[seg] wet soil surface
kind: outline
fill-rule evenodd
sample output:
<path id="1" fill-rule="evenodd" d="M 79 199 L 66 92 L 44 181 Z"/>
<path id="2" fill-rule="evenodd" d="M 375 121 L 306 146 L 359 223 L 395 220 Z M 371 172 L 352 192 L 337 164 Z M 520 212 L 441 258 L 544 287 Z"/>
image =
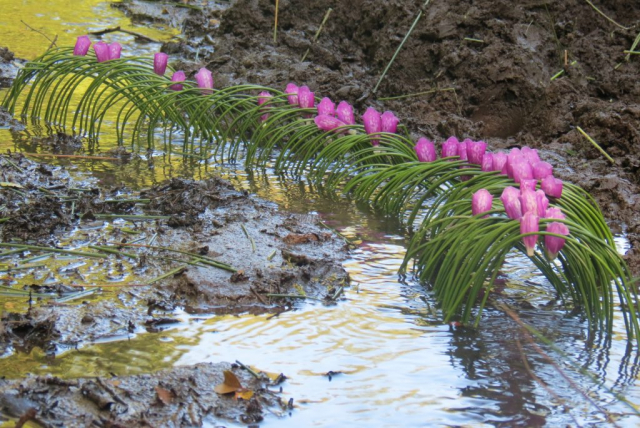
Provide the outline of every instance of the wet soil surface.
<path id="1" fill-rule="evenodd" d="M 313 216 L 282 213 L 272 204 L 233 188 L 229 183 L 219 178 L 197 181 L 175 179 L 141 192 L 131 192 L 124 188 L 99 188 L 92 182 L 75 180 L 64 168 L 35 162 L 19 154 L 1 155 L 0 217 L 5 220 L 0 226 L 2 242 L 28 243 L 50 248 L 78 248 L 91 243 L 120 253 L 92 263 L 90 271 L 101 271 L 107 286 L 92 295 L 68 302 L 55 300 L 84 289 L 76 286 L 95 284 L 71 262 L 58 269 L 34 267 L 33 272 L 45 281 L 24 285 L 23 290 L 51 297 L 47 298 L 24 296 L 24 310 L 4 312 L 0 319 L 0 353 L 29 352 L 37 346 L 52 358 L 62 351 L 103 339 L 122 337 L 139 332 L 158 332 L 179 322 L 173 312 L 179 308 L 193 314 L 259 313 L 288 311 L 307 298 L 329 305 L 340 299 L 349 279 L 340 262 L 347 256 L 348 244 Z M 14 417 L 25 416 L 31 406 L 40 410 L 33 416 L 47 423 L 68 425 L 70 418 L 79 418 L 78 426 L 89 426 L 93 420 L 101 427 L 136 421 L 158 426 L 171 419 L 175 426 L 199 425 L 204 416 L 210 414 L 247 423 L 258 422 L 264 413 L 259 394 L 247 403 L 225 401 L 209 390 L 221 378 L 221 365 L 178 368 L 163 374 L 116 378 L 122 389 L 117 394 L 130 394 L 122 407 L 104 385 L 115 380 L 102 378 L 68 381 L 34 378 L 0 384 L 0 404 L 22 403 L 26 408 Z M 22 260 L 39 252 L 27 250 L 2 257 L 7 270 L 2 283 L 12 285 Z M 155 215 L 156 219 L 133 219 L 126 229 L 114 221 L 110 232 L 103 227 L 110 218 L 129 215 Z M 159 383 L 172 392 L 177 397 L 173 405 L 158 404 L 154 387 Z M 74 147 L 74 139 L 61 135 L 50 137 L 59 149 Z M 154 246 L 131 243 L 131 233 L 152 239 Z M 109 153 L 116 162 L 128 162 L 129 154 L 120 151 Z M 87 229 L 84 237 L 61 240 L 76 229 Z M 129 279 L 131 286 L 108 288 L 110 282 Z M 134 394 L 127 386 L 141 383 L 149 387 Z M 181 378 L 203 378 L 188 388 Z"/>
<path id="2" fill-rule="evenodd" d="M 9 49 L 0 46 L 0 88 L 5 88 L 10 86 L 18 71 L 21 65 L 22 65 L 26 62 L 20 59 L 15 58 L 14 54 Z"/>
<path id="3" fill-rule="evenodd" d="M 44 377 L 31 376 L 20 380 L 0 380 L 0 411 L 6 416 L 22 421 L 32 420 L 42 426 L 86 427 L 163 426 L 201 426 L 203 422 L 224 419 L 252 425 L 263 420 L 266 409 L 282 412 L 291 407 L 292 403 L 285 403 L 268 387 L 274 387 L 283 377 L 273 382 L 263 375 L 254 376 L 236 364 L 218 363 L 180 367 L 151 374 L 68 380 L 50 376 Z M 225 372 L 231 372 L 242 388 L 241 392 L 247 399 L 238 396 L 234 392 L 218 395 L 213 386 L 225 384 Z"/>
<path id="4" fill-rule="evenodd" d="M 523 2 L 462 0 L 432 3 L 423 9 L 423 15 L 375 94 L 372 89 L 425 2 L 421 0 L 357 0 L 346 2 L 323 0 L 308 2 L 280 0 L 277 44 L 273 42 L 274 2 L 267 0 L 237 0 L 228 7 L 190 11 L 182 25 L 185 40 L 164 44 L 163 50 L 180 59 L 176 66 L 194 74 L 203 65 L 213 70 L 217 87 L 240 83 L 256 83 L 283 89 L 289 81 L 307 85 L 319 95 L 352 102 L 362 113 L 368 105 L 394 111 L 415 135 L 442 141 L 451 135 L 485 140 L 493 150 L 527 145 L 543 150 L 543 159 L 554 163 L 558 176 L 581 186 L 595 197 L 615 232 L 625 230 L 633 246 L 626 258 L 635 274 L 640 274 L 640 136 L 640 59 L 627 54 L 640 30 L 640 3 L 630 0 L 596 5 L 619 26 L 606 19 L 585 1 L 550 2 L 533 0 Z M 575 128 L 579 126 L 592 136 L 615 161 L 612 165 Z M 383 102 L 378 99 L 449 88 L 456 89 Z M 328 8 L 331 12 L 316 43 L 311 42 Z M 309 49 L 305 62 L 300 60 Z"/>

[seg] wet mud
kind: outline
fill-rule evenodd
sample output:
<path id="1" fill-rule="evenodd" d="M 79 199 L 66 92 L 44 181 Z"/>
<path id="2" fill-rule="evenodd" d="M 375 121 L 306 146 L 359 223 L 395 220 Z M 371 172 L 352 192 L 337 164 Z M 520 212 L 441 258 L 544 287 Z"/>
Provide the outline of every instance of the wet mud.
<path id="1" fill-rule="evenodd" d="M 272 381 L 265 375 L 253 375 L 237 364 L 219 363 L 180 367 L 151 374 L 70 380 L 47 376 L 43 377 L 29 376 L 20 380 L 0 380 L 0 413 L 17 421 L 31 421 L 40 426 L 88 427 L 161 426 L 202 426 L 203 422 L 211 423 L 223 419 L 251 425 L 262 421 L 267 410 L 282 413 L 290 407 L 290 403 L 284 403 L 276 393 L 276 384 L 284 378 Z M 224 383 L 226 371 L 230 371 L 240 383 L 244 398 L 234 393 L 220 394 L 214 391 L 214 387 Z"/>
<path id="2" fill-rule="evenodd" d="M 492 150 L 528 145 L 543 151 L 543 159 L 554 163 L 560 177 L 581 186 L 595 197 L 614 231 L 627 233 L 632 246 L 626 258 L 636 276 L 640 271 L 640 133 L 640 84 L 638 56 L 626 55 L 639 31 L 640 4 L 631 0 L 599 5 L 601 11 L 617 24 L 610 22 L 585 1 L 547 2 L 540 1 L 430 2 L 375 94 L 373 88 L 425 2 L 417 0 L 358 0 L 347 2 L 324 0 L 311 2 L 279 1 L 279 21 L 277 42 L 273 43 L 274 1 L 263 0 L 238 0 L 225 10 L 212 12 L 192 10 L 183 24 L 185 40 L 164 44 L 163 49 L 175 56 L 183 54 L 176 66 L 192 73 L 204 65 L 213 71 L 217 87 L 246 82 L 282 88 L 290 81 L 307 85 L 318 95 L 351 102 L 362 112 L 368 106 L 394 111 L 415 135 L 442 141 L 452 135 L 486 140 Z M 614 159 L 613 165 L 576 130 L 579 125 Z M 315 44 L 313 39 L 329 7 L 333 9 Z M 394 100 L 379 100 L 383 98 L 424 93 L 431 93 Z M 193 55 L 201 47 L 199 58 Z M 213 29 L 210 22 L 220 23 Z"/>

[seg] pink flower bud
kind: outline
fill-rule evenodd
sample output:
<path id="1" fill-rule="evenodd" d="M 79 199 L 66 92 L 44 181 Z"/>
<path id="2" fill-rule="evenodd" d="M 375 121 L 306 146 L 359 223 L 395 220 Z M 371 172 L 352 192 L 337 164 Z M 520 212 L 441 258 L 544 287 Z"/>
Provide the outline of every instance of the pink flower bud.
<path id="1" fill-rule="evenodd" d="M 381 131 L 389 133 L 396 133 L 399 120 L 393 113 L 389 111 L 385 111 L 381 116 Z"/>
<path id="2" fill-rule="evenodd" d="M 109 60 L 109 47 L 106 43 L 102 42 L 98 42 L 93 45 L 93 47 L 97 60 L 98 63 L 104 62 Z"/>
<path id="3" fill-rule="evenodd" d="M 554 219 L 563 220 L 567 217 L 563 214 L 560 208 L 554 207 L 552 207 L 547 209 L 546 213 L 545 218 L 550 219 Z"/>
<path id="4" fill-rule="evenodd" d="M 431 162 L 436 160 L 437 156 L 434 143 L 430 141 L 425 138 L 420 138 L 417 142 L 414 148 L 416 152 L 419 162 Z"/>
<path id="5" fill-rule="evenodd" d="M 78 37 L 75 45 L 73 54 L 76 56 L 85 56 L 87 53 L 91 44 L 90 38 L 86 35 Z"/>
<path id="6" fill-rule="evenodd" d="M 525 190 L 525 189 L 533 191 L 535 191 L 537 180 L 535 179 L 522 179 L 520 182 L 520 187 L 521 191 Z"/>
<path id="7" fill-rule="evenodd" d="M 203 67 L 198 72 L 195 76 L 198 86 L 198 87 L 202 89 L 202 94 L 211 94 L 213 87 L 214 83 L 211 71 Z"/>
<path id="8" fill-rule="evenodd" d="M 500 173 L 506 175 L 507 154 L 503 152 L 498 152 L 493 154 L 493 170 L 502 172 Z"/>
<path id="9" fill-rule="evenodd" d="M 547 256 L 550 260 L 554 260 L 565 245 L 566 239 L 560 237 L 545 235 L 545 246 L 547 250 Z M 569 230 L 567 226 L 563 223 L 557 222 L 550 222 L 546 227 L 546 232 L 569 236 Z"/>
<path id="10" fill-rule="evenodd" d="M 115 42 L 108 45 L 109 51 L 109 60 L 118 59 L 120 58 L 122 48 L 120 44 L 116 42 Z"/>
<path id="11" fill-rule="evenodd" d="M 298 104 L 300 108 L 313 108 L 315 105 L 315 98 L 314 93 L 310 91 L 310 89 L 306 86 L 301 86 L 298 90 Z"/>
<path id="12" fill-rule="evenodd" d="M 547 196 L 550 196 L 556 198 L 560 198 L 562 194 L 563 185 L 562 180 L 556 178 L 552 176 L 548 176 L 541 180 L 541 188 Z"/>
<path id="13" fill-rule="evenodd" d="M 154 55 L 154 72 L 162 77 L 165 73 L 168 61 L 168 55 L 165 53 L 159 52 Z"/>
<path id="14" fill-rule="evenodd" d="M 381 132 L 381 117 L 380 113 L 373 108 L 369 107 L 363 115 L 362 117 L 364 125 L 365 131 L 368 135 L 376 133 Z M 379 145 L 379 141 L 375 139 L 371 141 L 374 146 Z"/>
<path id="15" fill-rule="evenodd" d="M 481 166 L 482 171 L 487 172 L 494 171 L 493 164 L 493 153 L 487 152 L 483 155 Z"/>
<path id="16" fill-rule="evenodd" d="M 335 116 L 335 105 L 328 97 L 324 97 L 317 106 L 318 115 L 326 115 Z"/>
<path id="17" fill-rule="evenodd" d="M 288 102 L 291 105 L 298 105 L 299 102 L 298 97 L 298 91 L 299 89 L 297 85 L 293 83 L 288 83 L 285 89 L 285 93 L 289 96 L 287 96 Z"/>
<path id="18" fill-rule="evenodd" d="M 528 146 L 524 146 L 520 151 L 521 154 L 524 158 L 528 160 L 530 164 L 534 164 L 540 160 L 537 150 L 529 148 Z"/>
<path id="19" fill-rule="evenodd" d="M 522 160 L 524 158 L 521 154 L 519 149 L 513 147 L 507 156 L 506 168 L 506 172 L 509 178 L 513 178 L 513 172 L 512 168 L 514 162 L 518 160 Z"/>
<path id="20" fill-rule="evenodd" d="M 523 158 L 516 158 L 512 164 L 513 179 L 516 183 L 520 183 L 523 179 L 533 179 L 533 172 L 531 166 L 528 161 Z"/>
<path id="21" fill-rule="evenodd" d="M 345 101 L 341 101 L 338 105 L 336 110 L 338 119 L 348 125 L 352 125 L 355 124 L 355 119 L 354 115 L 353 108 L 349 103 Z"/>
<path id="22" fill-rule="evenodd" d="M 469 162 L 473 164 L 480 165 L 482 164 L 483 157 L 486 151 L 487 145 L 485 142 L 481 141 L 473 142 L 475 141 L 471 141 L 467 143 L 467 151 Z"/>
<path id="23" fill-rule="evenodd" d="M 182 71 L 175 71 L 172 76 L 171 81 L 176 82 L 183 82 L 186 80 L 186 76 L 184 72 Z M 170 86 L 170 89 L 175 91 L 179 91 L 183 89 L 183 85 L 178 83 Z"/>
<path id="24" fill-rule="evenodd" d="M 490 192 L 485 189 L 481 189 L 473 194 L 472 199 L 472 213 L 474 216 L 491 210 L 493 197 Z"/>
<path id="25" fill-rule="evenodd" d="M 269 99 L 273 97 L 268 91 L 264 91 L 260 93 L 259 92 L 258 100 L 258 104 L 259 106 L 265 104 Z M 264 121 L 268 119 L 269 115 L 268 113 L 261 115 L 261 121 Z M 268 105 L 260 109 L 262 111 L 268 109 Z"/>
<path id="26" fill-rule="evenodd" d="M 452 136 L 445 141 L 442 146 L 442 158 L 456 156 L 458 155 L 458 148 L 459 142 L 456 137 Z"/>
<path id="27" fill-rule="evenodd" d="M 518 219 L 522 217 L 522 210 L 520 201 L 519 197 L 520 195 L 520 191 L 514 187 L 509 186 L 504 189 L 502 194 L 500 198 L 502 202 L 506 212 L 507 216 L 511 219 Z"/>
<path id="28" fill-rule="evenodd" d="M 538 214 L 538 210 L 536 197 L 536 193 L 533 191 L 527 189 L 525 190 L 521 190 L 519 198 L 520 200 L 522 213 L 532 212 L 537 215 Z"/>
<path id="29" fill-rule="evenodd" d="M 549 201 L 546 196 L 544 192 L 540 190 L 535 191 L 535 192 L 537 208 L 537 215 L 541 218 L 545 218 L 547 209 L 549 205 Z"/>
<path id="30" fill-rule="evenodd" d="M 314 119 L 314 121 L 318 127 L 320 129 L 324 131 L 330 131 L 341 126 L 345 126 L 346 124 L 333 116 L 331 115 L 323 114 L 321 115 L 317 115 Z"/>
<path id="31" fill-rule="evenodd" d="M 522 234 L 538 232 L 539 230 L 539 217 L 533 212 L 529 211 L 524 214 L 520 221 L 520 233 Z M 528 256 L 534 256 L 534 251 L 538 236 L 536 235 L 522 237 Z"/>
<path id="32" fill-rule="evenodd" d="M 553 169 L 552 165 L 546 162 L 542 161 L 537 162 L 532 164 L 534 178 L 542 180 L 544 178 L 553 174 Z"/>
<path id="33" fill-rule="evenodd" d="M 466 139 L 462 142 L 458 143 L 458 152 L 459 160 L 464 161 L 468 161 L 468 150 L 467 152 L 468 143 L 472 141 L 468 139 Z"/>

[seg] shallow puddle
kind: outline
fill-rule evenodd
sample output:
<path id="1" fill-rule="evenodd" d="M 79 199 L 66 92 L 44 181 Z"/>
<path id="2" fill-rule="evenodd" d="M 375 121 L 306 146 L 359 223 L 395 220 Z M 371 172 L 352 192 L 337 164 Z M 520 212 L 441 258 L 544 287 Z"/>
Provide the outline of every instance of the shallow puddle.
<path id="1" fill-rule="evenodd" d="M 614 394 L 622 394 L 634 403 L 640 395 L 637 352 L 627 349 L 623 321 L 618 317 L 610 343 L 587 339 L 586 324 L 547 304 L 554 299 L 550 286 L 523 257 L 511 257 L 503 268 L 507 281 L 502 298 L 516 307 L 522 321 L 534 326 L 565 354 L 554 353 L 549 346 L 530 336 L 502 310 L 486 309 L 479 329 L 459 329 L 443 324 L 430 295 L 410 278 L 400 283 L 397 272 L 406 248 L 399 224 L 338 196 L 326 197 L 309 184 L 267 174 L 250 173 L 235 165 L 209 165 L 158 151 L 122 165 L 101 161 L 52 160 L 53 164 L 65 165 L 73 174 L 106 184 L 123 184 L 137 190 L 173 177 L 203 178 L 217 173 L 256 195 L 274 201 L 284 209 L 318 216 L 357 245 L 344 265 L 353 280 L 344 300 L 332 307 L 309 303 L 279 315 L 207 316 L 176 313 L 180 323 L 159 333 L 138 333 L 66 350 L 53 358 L 36 348 L 28 354 L 17 352 L 0 360 L 0 374 L 10 378 L 30 373 L 70 377 L 146 373 L 177 365 L 237 360 L 267 372 L 283 373 L 290 378 L 284 385 L 285 399 L 293 398 L 296 407 L 290 416 L 268 417 L 262 426 L 485 426 L 571 426 L 606 423 L 605 409 L 620 426 L 638 426 L 640 418 Z M 1 21 L 28 16 L 32 26 L 38 25 L 51 34 L 65 34 L 58 40 L 67 45 L 83 31 L 127 23 L 119 12 L 98 1 L 84 1 L 79 9 L 64 1 L 47 3 L 61 10 L 76 10 L 77 15 L 60 15 L 45 24 L 32 10 L 37 2 L 1 2 L 3 12 L 0 25 L 3 42 L 19 56 L 31 58 L 43 51 L 43 43 L 24 43 L 20 25 Z M 47 151 L 25 133 L 15 134 L 0 129 L 0 150 Z M 158 46 L 146 45 L 135 47 L 137 54 L 153 52 Z M 113 142 L 106 138 L 97 152 L 113 149 Z M 617 238 L 621 253 L 629 246 L 623 237 Z M 159 38 L 168 35 L 159 30 L 145 29 Z M 89 22 L 93 24 L 68 25 L 63 22 Z M 579 371 L 584 368 L 595 380 Z"/>

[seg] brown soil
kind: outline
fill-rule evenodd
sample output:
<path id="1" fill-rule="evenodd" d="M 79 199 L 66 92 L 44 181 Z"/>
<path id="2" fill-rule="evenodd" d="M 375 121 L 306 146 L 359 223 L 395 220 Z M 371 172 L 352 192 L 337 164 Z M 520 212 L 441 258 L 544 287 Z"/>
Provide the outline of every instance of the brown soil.
<path id="1" fill-rule="evenodd" d="M 24 421 L 32 420 L 40 426 L 86 427 L 92 426 L 111 427 L 138 426 L 202 426 L 203 422 L 224 419 L 252 425 L 263 420 L 266 406 L 281 411 L 289 409 L 290 404 L 283 401 L 267 388 L 275 385 L 265 376 L 256 378 L 235 364 L 219 363 L 176 368 L 152 374 L 68 380 L 48 376 L 42 377 L 30 376 L 21 380 L 0 380 L 0 411 L 4 416 Z M 253 393 L 249 399 L 236 398 L 233 393 L 222 395 L 214 392 L 213 387 L 223 383 L 223 373 L 226 369 L 232 371 L 243 387 Z"/>
<path id="2" fill-rule="evenodd" d="M 615 232 L 625 228 L 633 248 L 626 257 L 635 274 L 640 273 L 640 157 L 640 86 L 638 57 L 625 58 L 624 50 L 629 50 L 640 28 L 640 3 L 630 0 L 598 5 L 603 13 L 624 27 L 634 27 L 626 31 L 609 22 L 584 1 L 547 2 L 535 0 L 515 3 L 507 0 L 483 1 L 431 2 L 387 74 L 376 95 L 371 91 L 424 2 L 417 0 L 394 0 L 382 2 L 372 0 L 295 2 L 280 1 L 278 43 L 273 44 L 274 1 L 263 0 L 238 0 L 221 14 L 219 27 L 215 27 L 220 11 L 208 15 L 193 10 L 184 24 L 186 41 L 166 44 L 163 49 L 175 55 L 182 53 L 185 61 L 177 66 L 191 72 L 204 65 L 213 71 L 217 86 L 252 82 L 282 89 L 289 81 L 307 85 L 319 95 L 354 103 L 361 113 L 368 106 L 393 110 L 417 137 L 424 135 L 440 142 L 451 135 L 487 140 L 491 149 L 528 145 L 542 150 L 544 159 L 553 162 L 560 177 L 579 185 L 595 196 Z M 615 159 L 611 165 L 575 128 L 580 125 Z M 456 88 L 452 91 L 382 102 L 376 98 L 419 93 L 437 88 Z M 316 44 L 310 42 L 329 7 L 332 12 Z M 213 47 L 199 52 L 200 63 L 194 63 L 196 47 Z M 305 62 L 299 61 L 308 48 L 310 52 Z"/>
<path id="3" fill-rule="evenodd" d="M 23 65 L 25 61 L 15 58 L 13 53 L 8 49 L 4 47 L 0 47 L 0 88 L 4 88 L 10 86 L 17 73 L 19 69 L 19 66 Z"/>

